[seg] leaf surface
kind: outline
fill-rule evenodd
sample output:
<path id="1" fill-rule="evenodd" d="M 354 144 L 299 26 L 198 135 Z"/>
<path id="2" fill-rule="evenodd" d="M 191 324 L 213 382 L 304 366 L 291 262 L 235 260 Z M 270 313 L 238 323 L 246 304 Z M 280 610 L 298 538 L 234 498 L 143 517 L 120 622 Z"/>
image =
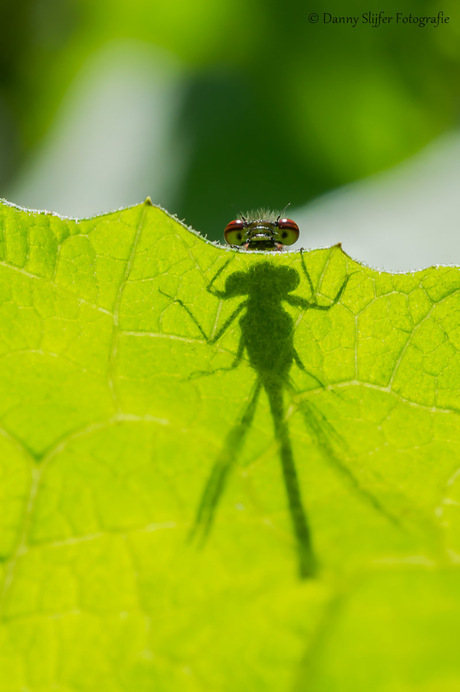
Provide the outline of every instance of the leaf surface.
<path id="1" fill-rule="evenodd" d="M 148 203 L 81 222 L 4 205 L 0 206 L 0 561 L 0 691 L 45 690 L 265 691 L 354 692 L 358 690 L 452 692 L 460 683 L 458 648 L 460 629 L 459 319 L 460 271 L 450 266 L 402 275 L 380 273 L 355 263 L 338 247 L 299 253 L 244 253 L 211 245 L 163 211 Z"/>

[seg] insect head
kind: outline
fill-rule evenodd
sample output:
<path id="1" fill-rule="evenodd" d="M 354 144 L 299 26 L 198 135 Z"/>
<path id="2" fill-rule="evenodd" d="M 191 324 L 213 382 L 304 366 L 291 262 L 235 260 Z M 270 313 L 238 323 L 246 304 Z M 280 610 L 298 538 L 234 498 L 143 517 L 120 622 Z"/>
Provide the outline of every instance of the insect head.
<path id="1" fill-rule="evenodd" d="M 284 246 L 293 244 L 299 238 L 299 227 L 292 219 L 284 218 L 276 212 L 261 209 L 243 215 L 227 224 L 224 233 L 226 242 L 233 246 L 239 246 L 247 250 L 282 250 Z"/>

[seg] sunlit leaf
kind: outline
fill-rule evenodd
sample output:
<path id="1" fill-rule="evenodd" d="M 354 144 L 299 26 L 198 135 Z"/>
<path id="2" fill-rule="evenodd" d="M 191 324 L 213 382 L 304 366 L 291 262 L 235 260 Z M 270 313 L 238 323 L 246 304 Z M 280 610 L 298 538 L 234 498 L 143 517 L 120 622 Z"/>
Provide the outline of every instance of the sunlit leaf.
<path id="1" fill-rule="evenodd" d="M 405 275 L 382 274 L 353 262 L 339 247 L 300 253 L 246 253 L 214 246 L 148 202 L 128 209 L 81 222 L 0 206 L 0 558 L 0 690 L 253 691 L 356 692 L 362 690 L 452 692 L 460 685 L 460 480 L 458 456 L 460 429 L 459 299 L 460 271 L 445 266 Z"/>

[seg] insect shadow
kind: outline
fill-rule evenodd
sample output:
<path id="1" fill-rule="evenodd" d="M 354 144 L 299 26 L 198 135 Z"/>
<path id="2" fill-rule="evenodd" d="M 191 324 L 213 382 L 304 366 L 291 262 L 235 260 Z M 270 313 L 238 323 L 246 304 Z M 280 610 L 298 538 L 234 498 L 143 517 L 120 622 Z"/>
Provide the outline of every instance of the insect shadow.
<path id="1" fill-rule="evenodd" d="M 288 373 L 294 363 L 317 383 L 318 387 L 324 387 L 323 383 L 305 368 L 294 346 L 294 321 L 282 303 L 305 310 L 329 311 L 339 302 L 351 275 L 346 276 L 333 300 L 325 305 L 318 302 L 302 253 L 301 266 L 309 287 L 310 299 L 291 293 L 300 285 L 300 277 L 295 269 L 270 262 L 256 263 L 246 271 L 236 271 L 227 276 L 224 289 L 215 288 L 215 283 L 225 270 L 232 258 L 220 268 L 207 286 L 207 291 L 220 300 L 243 299 L 212 338 L 208 336 L 190 309 L 179 299 L 162 292 L 185 309 L 209 345 L 216 343 L 239 316 L 240 340 L 232 366 L 218 370 L 229 370 L 237 367 L 246 352 L 249 364 L 258 375 L 249 400 L 238 421 L 228 432 L 223 450 L 216 460 L 204 488 L 189 538 L 205 541 L 212 527 L 215 514 L 230 474 L 240 453 L 247 433 L 253 420 L 260 392 L 264 389 L 269 402 L 280 459 L 292 525 L 296 541 L 299 574 L 301 578 L 310 578 L 316 575 L 317 566 L 307 514 L 303 501 L 294 459 L 284 402 L 285 390 L 296 393 Z M 331 425 L 306 402 L 301 402 L 300 409 L 309 430 L 316 438 L 322 450 L 341 470 L 356 489 L 364 493 L 377 509 L 382 509 L 375 499 L 359 486 L 355 479 L 337 457 L 333 448 L 333 440 L 342 442 Z M 194 375 L 209 375 L 216 371 Z"/>

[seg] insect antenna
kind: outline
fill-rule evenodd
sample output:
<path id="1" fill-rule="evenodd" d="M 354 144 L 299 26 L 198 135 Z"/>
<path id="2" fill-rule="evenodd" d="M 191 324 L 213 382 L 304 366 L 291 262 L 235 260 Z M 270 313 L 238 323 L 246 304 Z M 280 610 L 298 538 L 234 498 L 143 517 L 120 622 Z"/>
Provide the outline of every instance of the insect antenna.
<path id="1" fill-rule="evenodd" d="M 291 204 L 290 201 L 280 212 L 276 220 L 277 223 L 279 220 L 284 214 Z"/>

